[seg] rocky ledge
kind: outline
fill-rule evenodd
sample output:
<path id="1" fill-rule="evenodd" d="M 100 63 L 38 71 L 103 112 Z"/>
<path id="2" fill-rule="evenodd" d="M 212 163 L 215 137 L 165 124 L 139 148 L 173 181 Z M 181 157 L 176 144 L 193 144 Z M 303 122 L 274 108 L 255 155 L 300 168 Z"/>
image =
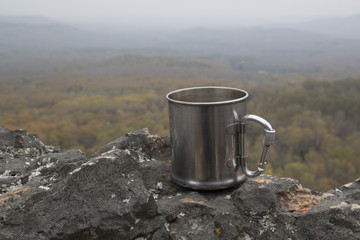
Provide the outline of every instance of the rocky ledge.
<path id="1" fill-rule="evenodd" d="M 61 152 L 59 148 L 44 145 L 36 135 L 29 134 L 24 130 L 11 131 L 0 127 L 0 239 L 167 239 L 342 239 L 360 239 L 360 179 L 325 193 L 316 192 L 302 187 L 297 180 L 264 175 L 247 181 L 238 187 L 219 191 L 194 191 L 180 187 L 171 181 L 169 175 L 169 139 L 152 135 L 145 129 L 130 133 L 106 145 L 97 153 L 90 157 L 78 150 Z"/>

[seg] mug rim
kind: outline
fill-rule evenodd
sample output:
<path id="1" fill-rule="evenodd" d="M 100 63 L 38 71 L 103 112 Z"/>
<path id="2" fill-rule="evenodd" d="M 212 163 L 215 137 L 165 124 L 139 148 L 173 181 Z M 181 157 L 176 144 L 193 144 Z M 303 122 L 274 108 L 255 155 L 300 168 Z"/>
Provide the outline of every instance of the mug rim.
<path id="1" fill-rule="evenodd" d="M 249 95 L 247 91 L 237 88 L 230 87 L 214 86 L 204 86 L 200 87 L 194 87 L 184 88 L 176 90 L 170 92 L 166 95 L 166 99 L 170 102 L 187 105 L 218 105 L 232 103 L 240 102 L 245 100 Z M 192 90 L 196 90 L 194 89 L 219 89 L 230 90 L 240 92 L 244 94 L 245 95 L 239 98 L 235 98 L 230 100 L 221 101 L 207 102 L 198 102 L 184 101 L 173 99 L 170 95 L 180 92 Z"/>

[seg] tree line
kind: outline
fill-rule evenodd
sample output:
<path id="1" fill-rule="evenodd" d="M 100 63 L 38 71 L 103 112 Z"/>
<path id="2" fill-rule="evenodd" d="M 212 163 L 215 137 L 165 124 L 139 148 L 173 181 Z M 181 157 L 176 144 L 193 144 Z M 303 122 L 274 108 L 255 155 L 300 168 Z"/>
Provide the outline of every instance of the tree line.
<path id="1" fill-rule="evenodd" d="M 168 137 L 168 112 L 165 94 L 172 90 L 184 87 L 194 86 L 215 85 L 237 87 L 247 90 L 250 94 L 247 106 L 248 112 L 259 115 L 270 121 L 277 131 L 276 140 L 270 152 L 266 173 L 299 179 L 303 185 L 323 191 L 354 180 L 360 176 L 360 79 L 329 80 L 308 78 L 299 76 L 299 81 L 262 81 L 267 76 L 247 73 L 243 79 L 227 78 L 223 76 L 203 77 L 177 77 L 142 75 L 124 77 L 108 76 L 66 75 L 5 78 L 0 78 L 0 125 L 12 129 L 23 128 L 38 135 L 47 144 L 58 145 L 65 149 L 79 148 L 89 154 L 98 150 L 105 144 L 131 131 L 146 127 L 154 134 Z M 248 153 L 255 167 L 261 151 L 262 129 L 252 126 L 253 135 L 249 136 Z"/>

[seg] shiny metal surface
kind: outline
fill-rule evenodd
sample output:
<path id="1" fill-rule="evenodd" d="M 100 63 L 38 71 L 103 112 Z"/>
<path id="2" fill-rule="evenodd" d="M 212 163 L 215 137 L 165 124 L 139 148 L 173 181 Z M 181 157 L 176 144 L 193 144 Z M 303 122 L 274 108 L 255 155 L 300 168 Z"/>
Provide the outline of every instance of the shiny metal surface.
<path id="1" fill-rule="evenodd" d="M 260 175 L 264 171 L 267 161 L 267 157 L 268 151 L 270 147 L 273 143 L 275 139 L 275 131 L 272 127 L 270 123 L 264 119 L 256 115 L 248 114 L 242 118 L 241 125 L 242 126 L 240 134 L 241 135 L 240 142 L 241 149 L 240 150 L 241 154 L 240 159 L 241 162 L 239 164 L 242 169 L 243 173 L 248 177 L 255 177 Z M 264 131 L 263 146 L 262 152 L 257 170 L 253 171 L 249 170 L 247 164 L 247 159 L 248 157 L 246 153 L 246 125 L 247 121 L 252 121 L 256 122 L 260 124 L 264 127 Z"/>
<path id="2" fill-rule="evenodd" d="M 248 94 L 246 91 L 234 88 L 220 87 L 198 87 L 177 90 L 169 93 L 166 97 L 169 103 L 170 138 L 171 142 L 172 160 L 170 173 L 172 180 L 183 186 L 195 189 L 202 189 L 206 190 L 219 189 L 230 187 L 239 184 L 247 178 L 239 164 L 246 164 L 238 160 L 243 150 L 239 124 L 241 124 L 243 118 L 246 114 L 246 101 Z"/>

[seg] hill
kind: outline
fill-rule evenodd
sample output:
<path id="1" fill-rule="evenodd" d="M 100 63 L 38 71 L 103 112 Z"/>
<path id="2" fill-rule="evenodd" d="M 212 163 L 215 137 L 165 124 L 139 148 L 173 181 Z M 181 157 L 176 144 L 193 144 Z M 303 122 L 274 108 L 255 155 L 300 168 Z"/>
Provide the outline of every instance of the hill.
<path id="1" fill-rule="evenodd" d="M 46 17 L 33 15 L 31 16 L 12 16 L 0 15 L 0 22 L 13 23 L 21 23 L 26 24 L 39 25 L 54 24 L 59 23 L 56 21 Z"/>
<path id="2" fill-rule="evenodd" d="M 92 41 L 93 34 L 68 25 L 56 22 L 46 18 L 40 17 L 8 17 L 0 16 L 0 35 L 1 51 L 16 50 L 41 49 L 46 49 L 51 50 L 69 48 L 80 48 L 84 45 L 89 45 Z"/>
<path id="3" fill-rule="evenodd" d="M 326 34 L 330 36 L 334 36 L 339 38 L 360 39 L 360 14 L 356 14 L 351 16 L 339 18 L 331 18 L 317 19 L 310 21 L 289 25 L 287 26 L 295 29 L 319 33 Z"/>
<path id="4" fill-rule="evenodd" d="M 313 32 L 286 28 L 267 28 L 263 27 L 241 28 L 197 28 L 178 31 L 154 31 L 119 29 L 105 33 L 93 32 L 53 21 L 49 19 L 40 17 L 0 17 L 0 75 L 7 76 L 14 74 L 35 74 L 47 72 L 51 74 L 54 68 L 57 72 L 67 66 L 82 65 L 85 61 L 87 66 L 81 66 L 81 71 L 100 72 L 112 74 L 120 63 L 118 55 L 132 54 L 152 56 L 161 56 L 218 60 L 228 62 L 234 70 L 242 72 L 261 72 L 282 73 L 301 72 L 320 73 L 326 71 L 347 74 L 351 77 L 360 74 L 358 63 L 360 59 L 360 41 L 355 39 L 345 39 Z M 100 60 L 101 64 L 97 65 Z"/>

